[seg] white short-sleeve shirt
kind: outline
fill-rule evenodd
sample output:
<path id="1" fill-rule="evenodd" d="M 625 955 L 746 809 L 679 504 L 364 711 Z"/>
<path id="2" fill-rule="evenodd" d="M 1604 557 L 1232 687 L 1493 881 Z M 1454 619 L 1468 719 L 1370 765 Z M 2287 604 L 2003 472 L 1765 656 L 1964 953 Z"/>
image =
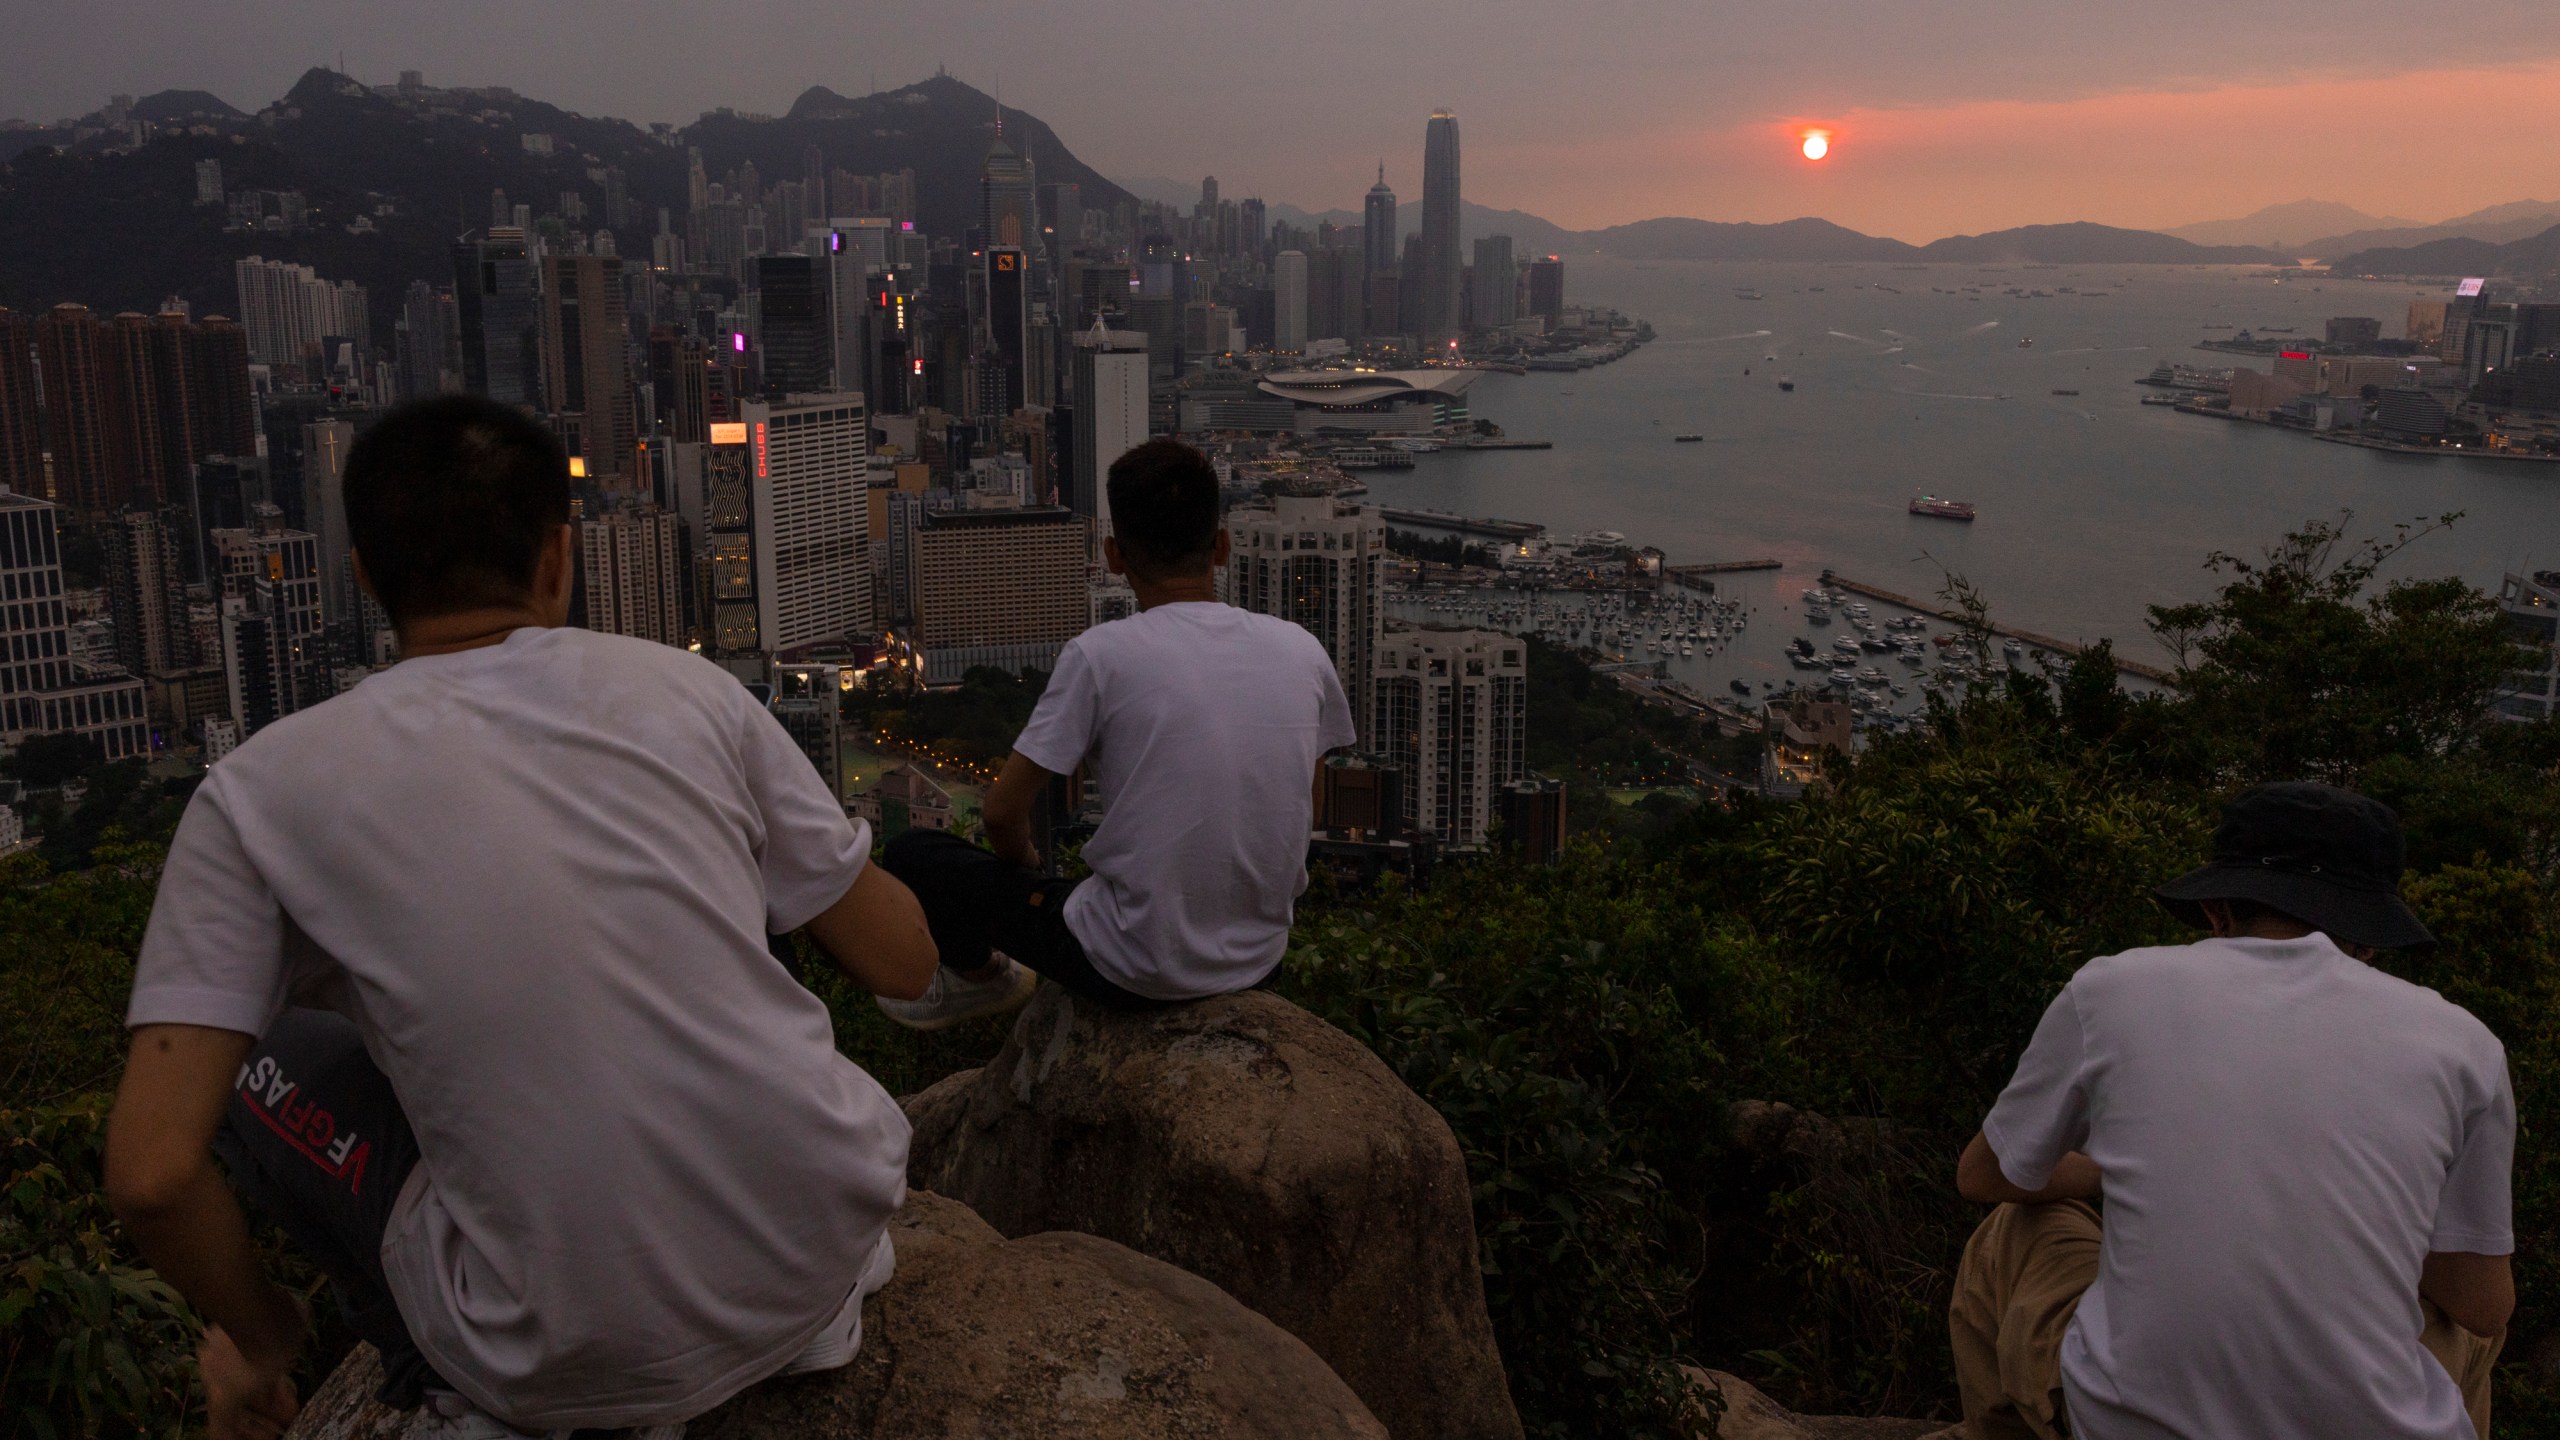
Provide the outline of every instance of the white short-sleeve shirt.
<path id="1" fill-rule="evenodd" d="M 2042 1188 L 2063 1154 L 2087 1152 L 2103 1174 L 2105 1216 L 2099 1276 L 2079 1303 L 2060 1361 L 2074 1431 L 2093 1440 L 2211 1436 L 2312 1440 L 2348 1435 L 2414 1440 L 2465 1440 L 2473 1433 L 2455 1384 L 2421 1346 L 2420 1265 L 2430 1250 L 2506 1254 L 2513 1248 L 2509 1175 L 2517 1121 L 2502 1046 L 2477 1019 L 2432 991 L 2383 974 L 2317 935 L 2296 940 L 2233 939 L 2129 952 L 2089 962 L 2053 1002 L 1983 1130 L 2006 1178 L 2025 1189 Z"/>
<path id="2" fill-rule="evenodd" d="M 780 726 L 733 677 L 670 647 L 566 628 L 519 630 L 498 646 L 407 660 L 336 698 L 267 727 L 214 768 L 190 804 L 169 855 L 138 964 L 128 1023 L 182 1023 L 260 1034 L 293 990 L 349 1015 L 396 1092 L 422 1153 L 382 1247 L 391 1290 L 422 1352 L 457 1390 L 522 1426 L 613 1427 L 684 1420 L 784 1365 L 842 1310 L 902 1197 L 909 1128 L 890 1096 L 834 1048 L 829 1013 L 767 950 L 766 932 L 796 928 L 841 897 L 867 860 L 868 841 Z"/>
<path id="3" fill-rule="evenodd" d="M 1133 993 L 1173 1001 L 1248 988 L 1272 971 L 1285 949 L 1295 898 L 1305 889 L 1316 765 L 1327 752 L 1357 738 L 1334 663 L 1318 640 L 1294 623 L 1212 601 L 1163 604 L 1088 630 L 1066 645 L 1035 714 L 1015 742 L 1014 751 L 1052 773 L 1065 774 L 1088 762 L 1106 808 L 1102 823 L 1082 851 L 1094 875 L 1070 894 L 1063 917 L 1098 972 Z"/>

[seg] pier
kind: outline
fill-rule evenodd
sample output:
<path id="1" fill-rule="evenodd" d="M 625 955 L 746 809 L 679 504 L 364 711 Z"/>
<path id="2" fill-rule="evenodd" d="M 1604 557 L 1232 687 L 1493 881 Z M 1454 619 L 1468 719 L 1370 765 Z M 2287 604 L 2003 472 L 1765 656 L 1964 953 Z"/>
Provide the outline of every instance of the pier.
<path id="1" fill-rule="evenodd" d="M 1664 577 L 1689 588 L 1712 592 L 1714 588 L 1711 576 L 1722 574 L 1783 569 L 1783 562 L 1769 558 L 1713 562 L 1662 567 Z"/>
<path id="2" fill-rule="evenodd" d="M 1965 615 L 1884 589 L 1842 577 L 1826 569 L 1821 575 L 1823 586 L 1854 593 L 1934 617 L 1949 624 L 1964 625 L 1970 623 Z M 1988 626 L 1990 633 L 2065 656 L 2078 656 L 2086 647 L 2076 642 L 2065 641 L 1994 622 Z M 2175 684 L 2172 672 L 2157 666 L 2116 656 L 2113 663 L 2120 672 L 2165 685 Z"/>

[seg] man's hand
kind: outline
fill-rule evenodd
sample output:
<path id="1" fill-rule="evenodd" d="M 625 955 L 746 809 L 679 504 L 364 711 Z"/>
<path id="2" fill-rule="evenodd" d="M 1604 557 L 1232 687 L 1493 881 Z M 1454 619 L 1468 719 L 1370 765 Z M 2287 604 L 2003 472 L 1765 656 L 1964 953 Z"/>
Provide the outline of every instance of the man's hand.
<path id="1" fill-rule="evenodd" d="M 263 1364 L 244 1354 L 220 1325 L 209 1326 L 197 1356 L 207 1392 L 209 1440 L 277 1440 L 291 1424 L 300 1406 L 289 1376 L 293 1357 L 290 1351 Z"/>
<path id="2" fill-rule="evenodd" d="M 872 994 L 898 1000 L 920 999 L 931 983 L 939 955 L 919 902 L 907 886 L 876 863 L 865 864 L 846 893 L 805 927 L 848 978 Z"/>
<path id="3" fill-rule="evenodd" d="M 1977 1131 L 1960 1160 L 1957 1178 L 1958 1191 L 1965 1199 L 1982 1204 L 2018 1203 L 2029 1204 L 2065 1199 L 2097 1200 L 2102 1190 L 2099 1168 L 2088 1156 L 2076 1151 L 2066 1154 L 2056 1165 L 2043 1189 L 2028 1191 L 2009 1181 L 1984 1135 Z"/>
<path id="4" fill-rule="evenodd" d="M 1039 869 L 1040 862 L 1032 833 L 1031 821 L 1036 799 L 1053 777 L 1051 772 L 1014 752 L 981 803 L 981 817 L 989 847 L 998 857 L 1025 869 Z"/>
<path id="5" fill-rule="evenodd" d="M 261 1274 L 238 1203 L 215 1167 L 209 1148 L 253 1038 L 234 1031 L 169 1023 L 137 1027 L 108 1130 L 106 1187 L 110 1204 L 144 1257 L 210 1324 L 201 1357 L 214 1410 L 214 1435 L 268 1437 L 282 1429 L 259 1418 L 280 1412 L 288 1422 L 294 1406 L 286 1375 L 303 1340 L 308 1321 L 299 1301 Z"/>

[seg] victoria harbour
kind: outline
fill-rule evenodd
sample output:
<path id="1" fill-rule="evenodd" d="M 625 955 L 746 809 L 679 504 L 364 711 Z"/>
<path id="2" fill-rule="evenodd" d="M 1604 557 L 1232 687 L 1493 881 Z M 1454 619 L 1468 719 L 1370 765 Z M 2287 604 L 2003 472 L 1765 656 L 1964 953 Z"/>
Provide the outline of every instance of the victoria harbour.
<path id="1" fill-rule="evenodd" d="M 2503 573 L 2550 566 L 2560 554 L 2560 473 L 2545 465 L 2370 451 L 2142 404 L 2141 378 L 2159 364 L 2229 363 L 2194 346 L 2237 329 L 2315 335 L 2333 315 L 2398 316 L 2412 300 L 2442 299 L 2448 287 L 2292 276 L 2247 267 L 1852 265 L 1593 260 L 1577 262 L 1574 299 L 1647 319 L 1659 337 L 1619 362 L 1576 373 L 1484 374 L 1470 392 L 1471 413 L 1554 449 L 1424 454 L 1413 469 L 1368 476 L 1376 502 L 1539 523 L 1554 537 L 1607 529 L 1663 551 L 1669 564 L 1773 557 L 1784 569 L 1717 576 L 1718 595 L 1758 609 L 1754 627 L 1717 657 L 1675 663 L 1674 673 L 1702 690 L 1784 677 L 1783 641 L 1806 631 L 1792 611 L 1825 569 L 1913 597 L 1934 598 L 1949 571 L 1979 587 L 1996 621 L 2071 640 L 2109 640 L 2128 659 L 2167 661 L 2145 627 L 2146 607 L 2200 598 L 2214 582 L 2202 562 L 2215 549 L 2248 556 L 2307 522 L 2353 513 L 2350 537 L 2388 533 L 2392 523 L 2462 511 L 2462 520 L 2412 547 L 2384 575 L 2457 574 L 2494 592 Z M 1968 525 L 1908 513 L 1921 490 L 1973 503 L 1979 517 Z"/>

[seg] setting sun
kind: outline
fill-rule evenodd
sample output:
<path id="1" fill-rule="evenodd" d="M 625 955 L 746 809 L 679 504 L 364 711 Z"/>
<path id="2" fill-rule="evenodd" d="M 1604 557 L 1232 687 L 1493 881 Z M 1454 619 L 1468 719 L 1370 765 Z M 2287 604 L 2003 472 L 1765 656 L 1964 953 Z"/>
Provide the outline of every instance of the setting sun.
<path id="1" fill-rule="evenodd" d="M 1802 152 L 1808 160 L 1820 160 L 1825 158 L 1829 150 L 1830 140 L 1828 132 L 1816 130 L 1805 132 L 1802 141 Z"/>

